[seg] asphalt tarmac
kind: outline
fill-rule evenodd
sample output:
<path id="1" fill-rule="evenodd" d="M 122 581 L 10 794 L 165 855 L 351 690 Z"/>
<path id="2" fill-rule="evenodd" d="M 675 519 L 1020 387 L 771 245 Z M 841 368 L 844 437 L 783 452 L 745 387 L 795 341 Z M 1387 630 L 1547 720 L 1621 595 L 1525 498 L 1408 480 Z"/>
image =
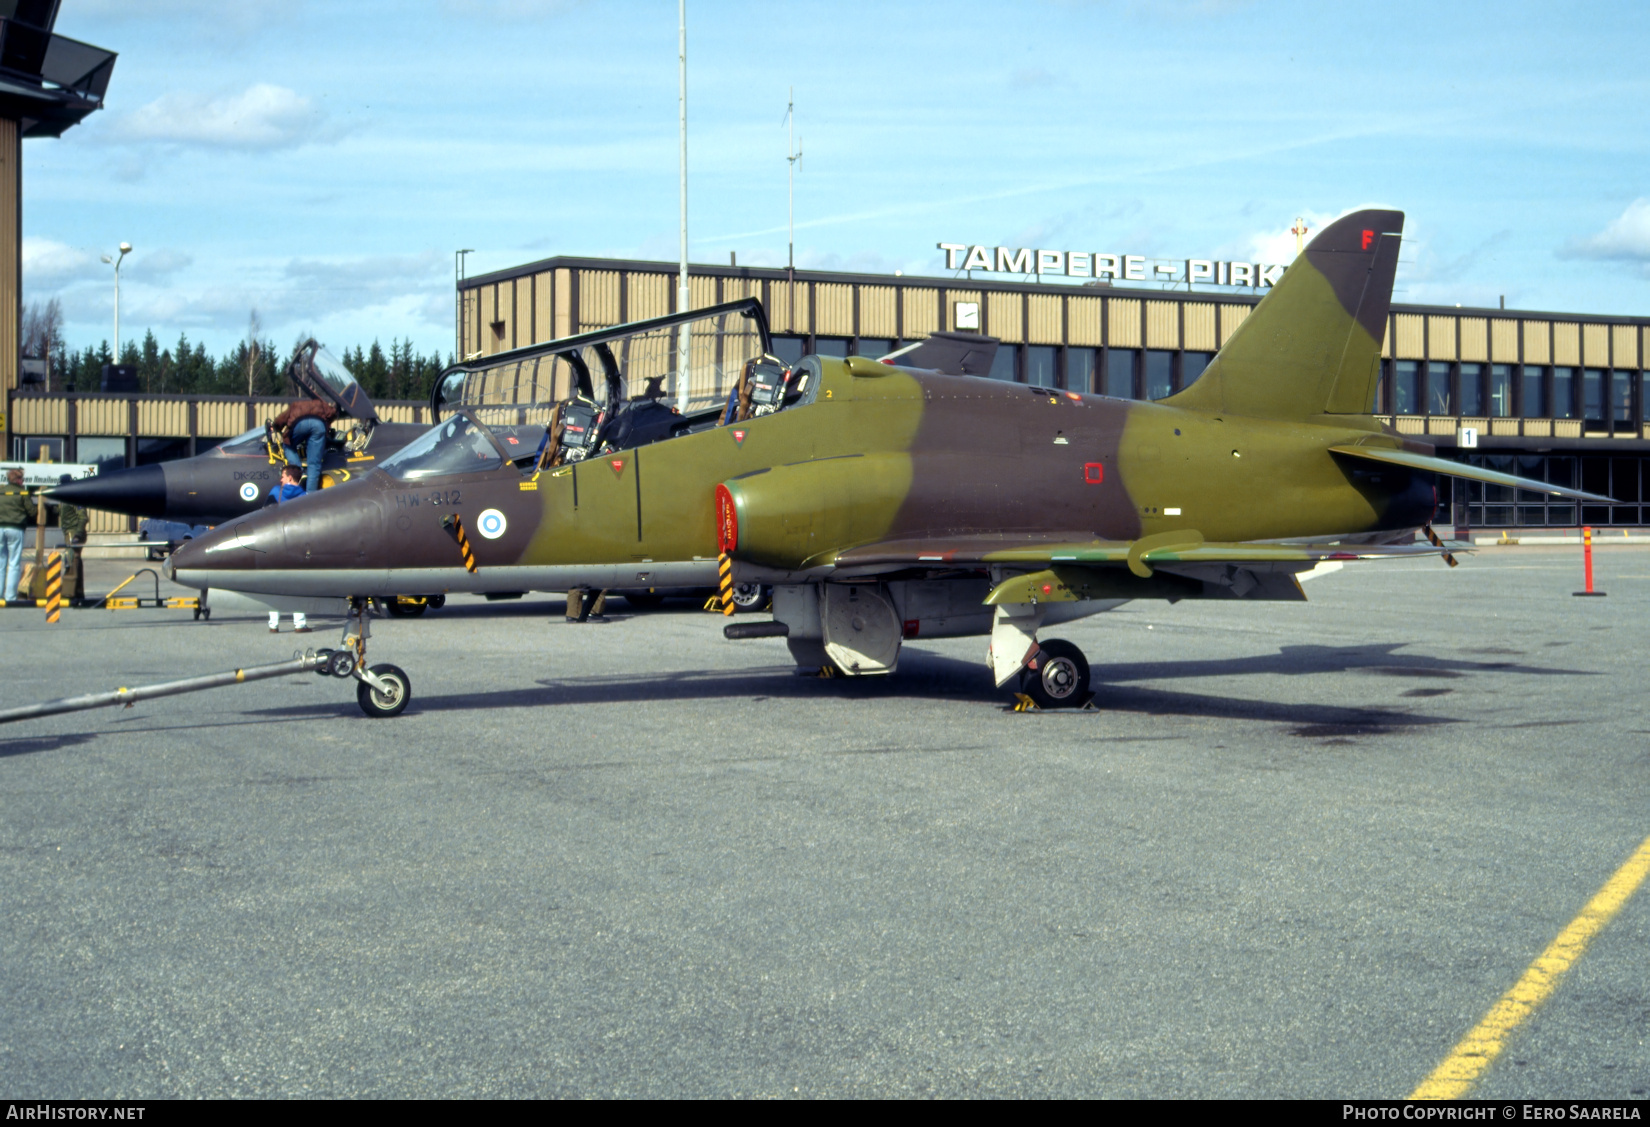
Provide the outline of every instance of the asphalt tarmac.
<path id="1" fill-rule="evenodd" d="M 376 622 L 370 656 L 408 671 L 415 699 L 395 721 L 362 717 L 351 684 L 311 675 L 0 727 L 0 1087 L 7 1098 L 297 1096 L 989 1096 L 1402 1097 L 1423 1080 L 1650 833 L 1650 722 L 1644 697 L 1650 550 L 1600 550 L 1598 599 L 1581 599 L 1579 549 L 1485 549 L 1453 571 L 1434 561 L 1355 565 L 1309 583 L 1310 604 L 1139 604 L 1057 629 L 1093 661 L 1099 712 L 1011 714 L 983 669 L 984 639 L 909 643 L 895 677 L 851 682 L 795 676 L 781 641 L 724 642 L 720 619 L 686 606 L 567 626 L 558 597 L 489 604 L 466 596 L 421 619 Z M 1643 1098 L 1650 1093 L 1650 890 L 1638 892 L 1479 1081 L 1476 1096 Z M 71 611 L 53 628 L 33 609 L 0 612 L 7 666 L 0 707 L 278 660 L 336 634 L 274 635 L 255 617 L 196 623 L 182 611 Z"/>

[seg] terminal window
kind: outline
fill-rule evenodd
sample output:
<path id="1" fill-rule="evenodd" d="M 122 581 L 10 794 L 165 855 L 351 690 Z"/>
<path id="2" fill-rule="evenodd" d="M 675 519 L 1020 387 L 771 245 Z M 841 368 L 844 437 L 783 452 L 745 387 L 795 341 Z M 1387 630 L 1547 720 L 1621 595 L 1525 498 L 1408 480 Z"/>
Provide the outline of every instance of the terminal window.
<path id="1" fill-rule="evenodd" d="M 1147 399 L 1156 400 L 1166 398 L 1173 393 L 1173 353 L 1166 351 L 1150 350 L 1145 353 L 1145 390 Z"/>
<path id="2" fill-rule="evenodd" d="M 1131 349 L 1113 349 L 1108 352 L 1104 391 L 1106 395 L 1121 398 L 1135 398 L 1135 372 L 1137 352 Z"/>
<path id="3" fill-rule="evenodd" d="M 1417 414 L 1420 402 L 1419 377 L 1419 362 L 1400 360 L 1394 366 L 1392 393 L 1392 414 L 1411 415 Z"/>
<path id="4" fill-rule="evenodd" d="M 1545 371 L 1541 366 L 1524 365 L 1522 371 L 1522 415 L 1527 418 L 1546 418 Z"/>
<path id="5" fill-rule="evenodd" d="M 1067 348 L 1066 356 L 1065 389 L 1086 393 L 1098 390 L 1094 382 L 1096 355 L 1095 350 L 1087 348 Z"/>
<path id="6" fill-rule="evenodd" d="M 117 437 L 82 437 L 76 439 L 76 459 L 80 464 L 98 464 L 100 474 L 108 469 L 124 468 L 126 463 L 126 439 Z"/>
<path id="7" fill-rule="evenodd" d="M 1182 371 L 1180 387 L 1185 388 L 1191 386 L 1203 373 L 1213 358 L 1213 354 L 1208 352 L 1188 351 L 1182 354 Z"/>
<path id="8" fill-rule="evenodd" d="M 1568 367 L 1553 367 L 1552 372 L 1552 417 L 1556 419 L 1570 419 L 1576 417 L 1575 387 L 1575 369 Z"/>
<path id="9" fill-rule="evenodd" d="M 1000 344 L 995 354 L 989 373 L 989 378 L 1008 381 L 1014 381 L 1016 377 L 1017 354 L 1018 350 L 1016 346 L 1005 344 Z"/>
<path id="10" fill-rule="evenodd" d="M 1428 414 L 1437 415 L 1453 415 L 1450 379 L 1451 364 L 1444 362 L 1428 362 L 1427 367 L 1428 405 Z"/>
<path id="11" fill-rule="evenodd" d="M 1460 367 L 1459 381 L 1460 397 L 1460 414 L 1464 416 L 1479 416 L 1483 414 L 1483 365 L 1474 363 L 1462 363 Z"/>
<path id="12" fill-rule="evenodd" d="M 1026 350 L 1026 382 L 1031 385 L 1051 388 L 1056 386 L 1056 372 L 1057 348 L 1050 346 L 1028 346 Z"/>

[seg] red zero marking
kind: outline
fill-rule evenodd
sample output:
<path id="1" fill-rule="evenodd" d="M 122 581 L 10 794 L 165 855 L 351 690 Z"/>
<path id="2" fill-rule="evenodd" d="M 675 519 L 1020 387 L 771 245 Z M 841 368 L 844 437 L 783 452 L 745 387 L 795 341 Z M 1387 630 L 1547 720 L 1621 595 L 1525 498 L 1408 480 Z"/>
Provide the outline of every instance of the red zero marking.
<path id="1" fill-rule="evenodd" d="M 507 437 L 507 441 L 511 444 L 519 444 L 518 440 L 513 437 Z"/>
<path id="2" fill-rule="evenodd" d="M 1052 591 L 1052 587 L 1048 584 L 1044 584 L 1041 589 L 1044 594 L 1050 594 Z"/>
<path id="3" fill-rule="evenodd" d="M 1095 462 L 1084 464 L 1084 481 L 1089 484 L 1101 484 L 1103 480 L 1103 464 Z"/>
<path id="4" fill-rule="evenodd" d="M 730 552 L 737 548 L 738 540 L 737 512 L 730 492 L 724 484 L 717 484 L 715 491 L 715 500 L 718 546 L 720 552 Z"/>
<path id="5" fill-rule="evenodd" d="M 907 639 L 918 637 L 920 626 L 920 621 L 916 619 L 912 619 L 903 621 L 903 637 Z"/>
<path id="6" fill-rule="evenodd" d="M 1366 229 L 1361 232 L 1362 238 L 1362 245 L 1361 249 L 1365 250 L 1369 249 L 1374 237 L 1374 231 Z"/>

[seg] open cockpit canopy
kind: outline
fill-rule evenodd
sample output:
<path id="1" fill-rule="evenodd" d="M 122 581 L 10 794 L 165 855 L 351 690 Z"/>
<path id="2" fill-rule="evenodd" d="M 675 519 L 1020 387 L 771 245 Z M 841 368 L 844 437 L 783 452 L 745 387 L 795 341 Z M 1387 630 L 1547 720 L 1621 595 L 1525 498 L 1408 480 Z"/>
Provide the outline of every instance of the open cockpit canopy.
<path id="1" fill-rule="evenodd" d="M 313 338 L 300 346 L 288 370 L 289 379 L 307 396 L 336 405 L 340 412 L 370 427 L 379 421 L 374 406 L 355 378 L 342 363 Z"/>
<path id="2" fill-rule="evenodd" d="M 758 360 L 771 350 L 766 316 L 758 299 L 748 298 L 691 311 L 607 328 L 466 361 L 442 373 L 432 394 L 431 409 L 437 420 L 462 407 L 485 425 L 547 425 L 556 404 L 576 396 L 593 402 L 610 414 L 629 401 L 662 400 L 666 406 L 676 406 L 682 389 L 687 391 L 687 416 L 720 408 L 748 362 Z"/>

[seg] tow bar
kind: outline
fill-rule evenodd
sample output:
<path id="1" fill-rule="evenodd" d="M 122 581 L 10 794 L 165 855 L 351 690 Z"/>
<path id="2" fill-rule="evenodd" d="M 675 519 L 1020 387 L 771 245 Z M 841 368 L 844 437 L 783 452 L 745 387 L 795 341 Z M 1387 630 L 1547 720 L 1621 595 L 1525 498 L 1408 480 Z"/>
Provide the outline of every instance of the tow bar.
<path id="1" fill-rule="evenodd" d="M 366 599 L 351 599 L 350 616 L 339 648 L 309 651 L 285 661 L 149 685 L 59 699 L 0 711 L 0 723 L 119 705 L 130 706 L 139 701 L 307 672 L 356 680 L 358 705 L 369 718 L 391 718 L 404 711 L 410 699 L 410 679 L 399 667 L 385 663 L 368 668 L 365 662 L 366 640 L 371 634 Z"/>

